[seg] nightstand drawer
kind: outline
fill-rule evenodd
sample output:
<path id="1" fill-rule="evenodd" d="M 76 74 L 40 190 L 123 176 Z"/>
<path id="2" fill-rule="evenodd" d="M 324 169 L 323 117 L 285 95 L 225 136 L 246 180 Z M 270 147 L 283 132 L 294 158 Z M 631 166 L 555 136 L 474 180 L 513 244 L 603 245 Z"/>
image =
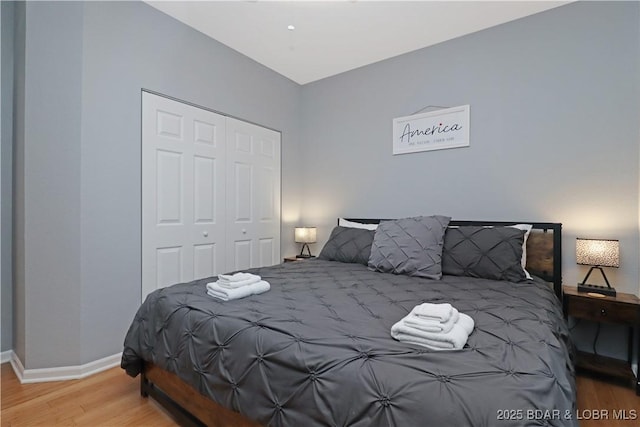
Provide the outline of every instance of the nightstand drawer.
<path id="1" fill-rule="evenodd" d="M 638 307 L 633 305 L 613 302 L 604 300 L 600 302 L 594 298 L 575 298 L 569 297 L 567 304 L 567 315 L 579 318 L 592 320 L 600 322 L 607 322 L 634 325 L 638 320 Z"/>

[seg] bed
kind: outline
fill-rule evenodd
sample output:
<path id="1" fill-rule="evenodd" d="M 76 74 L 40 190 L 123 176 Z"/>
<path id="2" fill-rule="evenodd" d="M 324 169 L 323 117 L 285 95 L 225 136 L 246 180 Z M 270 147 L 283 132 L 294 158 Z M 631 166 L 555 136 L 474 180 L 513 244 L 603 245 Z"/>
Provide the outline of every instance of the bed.
<path id="1" fill-rule="evenodd" d="M 527 242 L 527 268 L 535 278 L 520 283 L 447 275 L 435 280 L 371 271 L 366 265 L 316 259 L 250 270 L 272 283 L 270 292 L 230 302 L 217 301 L 206 295 L 206 279 L 172 286 L 151 293 L 139 309 L 125 339 L 122 366 L 131 377 L 141 374 L 141 394 L 154 397 L 175 415 L 182 425 L 249 425 L 306 426 L 320 425 L 363 426 L 470 426 L 575 425 L 575 379 L 568 330 L 561 309 L 560 240 L 561 224 L 536 222 Z M 474 319 L 476 327 L 462 351 L 437 352 L 393 340 L 389 334 L 390 327 L 419 303 L 426 302 L 448 302 Z M 509 225 L 513 223 L 495 222 L 450 221 L 452 227 Z M 380 220 L 357 220 L 374 223 Z"/>

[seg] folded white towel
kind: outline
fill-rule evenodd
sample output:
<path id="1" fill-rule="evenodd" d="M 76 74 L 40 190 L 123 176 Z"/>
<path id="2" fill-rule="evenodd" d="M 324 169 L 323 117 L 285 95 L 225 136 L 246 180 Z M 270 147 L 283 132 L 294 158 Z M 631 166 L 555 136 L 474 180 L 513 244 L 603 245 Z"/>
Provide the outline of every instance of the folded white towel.
<path id="1" fill-rule="evenodd" d="M 261 276 L 256 276 L 245 280 L 239 281 L 234 281 L 230 282 L 221 280 L 220 279 L 216 282 L 211 282 L 207 285 L 216 284 L 223 288 L 229 289 L 233 289 L 257 283 L 261 281 Z"/>
<path id="2" fill-rule="evenodd" d="M 404 319 L 405 325 L 427 332 L 442 333 L 449 333 L 459 318 L 459 313 L 457 309 L 453 308 L 453 313 L 446 322 L 442 322 L 435 320 L 429 320 L 419 316 L 416 316 L 413 310 Z"/>
<path id="3" fill-rule="evenodd" d="M 218 280 L 224 282 L 240 282 L 245 281 L 249 279 L 253 279 L 257 278 L 258 281 L 260 281 L 261 277 L 257 275 L 250 273 L 239 272 L 231 275 L 221 274 L 218 275 Z"/>
<path id="4" fill-rule="evenodd" d="M 267 292 L 270 288 L 270 284 L 265 281 L 259 281 L 259 282 L 242 287 L 229 289 L 221 287 L 215 283 L 211 283 L 207 285 L 207 293 L 208 295 L 224 301 L 228 301 L 243 298 L 252 295 Z"/>
<path id="5" fill-rule="evenodd" d="M 416 306 L 412 311 L 413 314 L 417 316 L 426 320 L 433 320 L 441 322 L 446 322 L 453 314 L 454 308 L 448 303 L 437 304 L 429 303 L 423 303 Z"/>
<path id="6" fill-rule="evenodd" d="M 397 340 L 426 347 L 435 350 L 458 350 L 463 348 L 474 327 L 474 322 L 472 318 L 464 313 L 460 313 L 458 321 L 448 333 L 437 333 L 427 332 L 405 325 L 404 318 L 392 326 L 391 331 L 391 336 Z"/>

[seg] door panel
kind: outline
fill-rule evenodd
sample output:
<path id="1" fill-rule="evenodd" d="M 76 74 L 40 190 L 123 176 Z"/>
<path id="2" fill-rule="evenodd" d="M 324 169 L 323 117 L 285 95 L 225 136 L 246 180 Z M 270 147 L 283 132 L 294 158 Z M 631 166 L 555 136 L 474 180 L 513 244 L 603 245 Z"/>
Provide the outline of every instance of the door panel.
<path id="1" fill-rule="evenodd" d="M 159 96 L 143 92 L 142 149 L 142 297 L 160 287 L 210 276 L 222 272 L 225 266 L 225 250 L 215 250 L 216 246 L 224 248 L 225 232 L 225 204 L 217 200 L 225 198 L 225 153 L 224 140 L 225 118 L 220 115 Z"/>
<path id="2" fill-rule="evenodd" d="M 234 270 L 272 265 L 280 263 L 280 133 L 231 118 L 227 118 L 226 126 L 227 144 L 227 163 L 233 172 L 227 175 L 227 253 Z"/>
<path id="3" fill-rule="evenodd" d="M 157 136 L 168 138 L 173 138 L 181 141 L 183 138 L 183 134 L 182 130 L 183 126 L 183 116 L 179 114 L 175 114 L 158 109 L 156 110 L 157 122 Z"/>
<path id="4" fill-rule="evenodd" d="M 252 267 L 253 263 L 252 254 L 253 256 L 253 244 L 252 240 L 237 240 L 233 242 L 234 248 L 233 261 L 234 261 L 232 270 L 244 270 Z"/>
<path id="5" fill-rule="evenodd" d="M 275 185 L 276 181 L 273 169 L 264 167 L 259 171 L 261 175 L 258 179 L 257 182 L 259 186 L 256 196 L 258 200 L 259 210 L 259 217 L 262 222 L 273 221 L 277 214 L 275 206 Z"/>
<path id="6" fill-rule="evenodd" d="M 263 238 L 259 240 L 259 249 L 260 265 L 271 265 L 272 263 L 273 255 L 275 251 L 274 248 L 274 238 Z"/>
<path id="7" fill-rule="evenodd" d="M 211 224 L 216 222 L 215 214 L 216 212 L 216 159 L 212 158 L 198 156 L 194 156 L 194 221 L 198 224 Z"/>
<path id="8" fill-rule="evenodd" d="M 194 246 L 194 276 L 200 278 L 213 276 L 217 272 L 216 259 L 216 244 L 203 244 Z"/>
<path id="9" fill-rule="evenodd" d="M 216 144 L 216 133 L 217 135 L 216 125 L 212 123 L 203 122 L 198 120 L 194 120 L 194 142 L 199 143 L 215 146 Z"/>
<path id="10" fill-rule="evenodd" d="M 171 247 L 169 248 L 158 248 L 156 253 L 157 257 L 157 281 L 156 286 L 159 288 L 171 285 L 180 281 L 182 276 L 182 247 Z"/>
<path id="11" fill-rule="evenodd" d="M 251 135 L 244 132 L 240 129 L 236 129 L 234 133 L 235 150 L 240 153 L 252 154 L 253 150 L 253 139 Z"/>
<path id="12" fill-rule="evenodd" d="M 182 154 L 163 150 L 157 150 L 156 169 L 156 186 L 157 192 L 156 201 L 157 225 L 170 224 L 182 224 L 182 189 L 184 185 L 182 182 Z"/>
<path id="13" fill-rule="evenodd" d="M 252 217 L 253 169 L 252 165 L 237 162 L 232 165 L 235 173 L 235 184 L 232 195 L 235 200 L 235 207 L 232 217 L 236 223 L 248 223 L 252 221 Z"/>

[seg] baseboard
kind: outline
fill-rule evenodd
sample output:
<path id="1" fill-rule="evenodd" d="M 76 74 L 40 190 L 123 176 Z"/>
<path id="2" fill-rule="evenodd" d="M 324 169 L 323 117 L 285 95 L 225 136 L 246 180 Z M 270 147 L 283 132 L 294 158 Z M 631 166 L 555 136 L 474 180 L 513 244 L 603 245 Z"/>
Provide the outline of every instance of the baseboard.
<path id="1" fill-rule="evenodd" d="M 22 363 L 16 355 L 12 352 L 11 364 L 16 375 L 21 383 L 32 383 L 54 381 L 60 381 L 77 379 L 81 379 L 119 365 L 122 353 L 115 354 L 86 364 L 74 366 L 50 368 L 32 369 L 25 369 Z"/>
<path id="2" fill-rule="evenodd" d="M 6 350 L 8 351 L 0 352 L 0 364 L 3 364 L 11 361 L 13 353 L 13 350 Z"/>

